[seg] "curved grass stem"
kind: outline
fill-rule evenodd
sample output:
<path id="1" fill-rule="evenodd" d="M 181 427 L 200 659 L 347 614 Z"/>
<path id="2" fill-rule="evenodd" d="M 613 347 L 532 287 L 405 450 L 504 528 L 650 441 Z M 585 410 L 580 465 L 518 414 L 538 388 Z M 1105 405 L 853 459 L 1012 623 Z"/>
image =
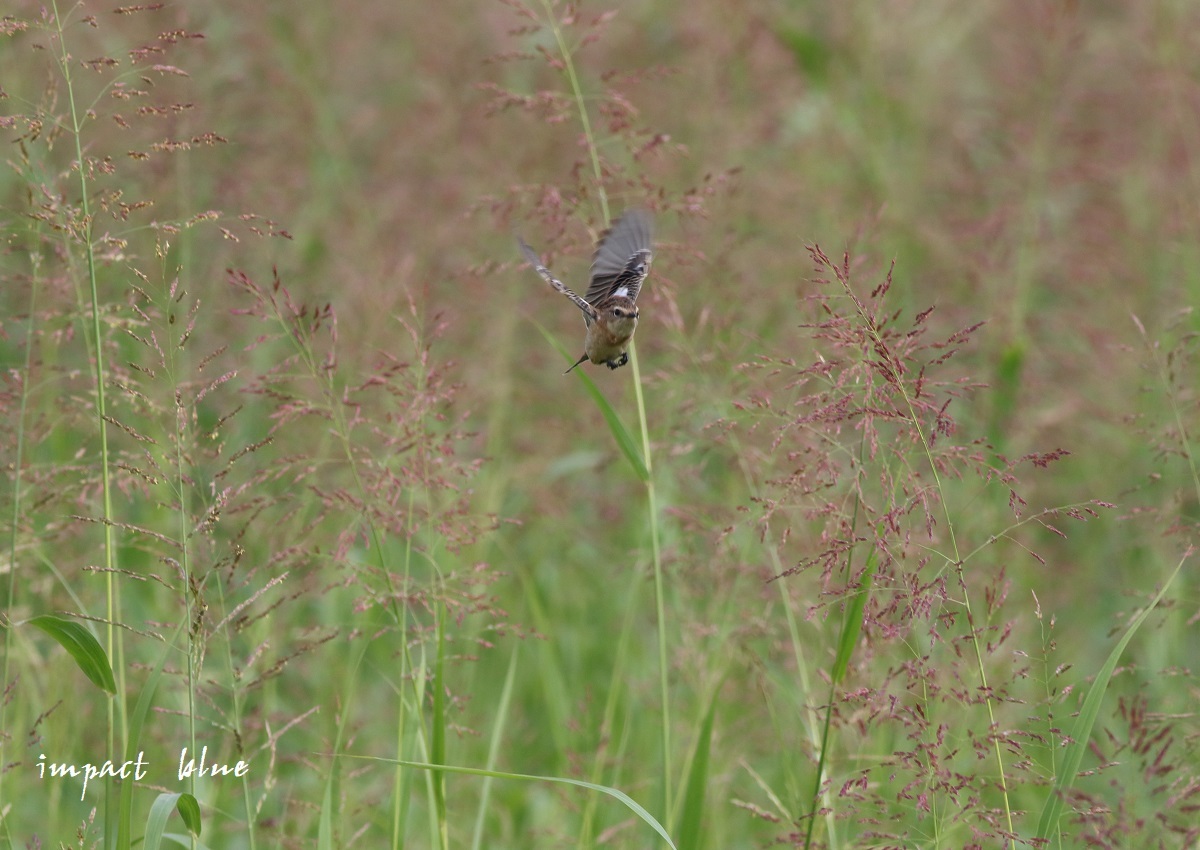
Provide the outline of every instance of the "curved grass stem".
<path id="1" fill-rule="evenodd" d="M 647 474 L 644 479 L 651 540 L 651 552 L 654 575 L 662 729 L 663 813 L 669 827 L 673 805 L 670 729 L 670 717 L 664 593 L 657 504 L 646 410 L 636 346 L 631 343 L 628 354 L 632 366 L 644 465 Z M 603 221 L 608 223 L 611 217 L 598 148 L 572 53 L 549 0 L 541 0 L 549 27 L 554 37 L 577 110 L 592 168 Z"/>

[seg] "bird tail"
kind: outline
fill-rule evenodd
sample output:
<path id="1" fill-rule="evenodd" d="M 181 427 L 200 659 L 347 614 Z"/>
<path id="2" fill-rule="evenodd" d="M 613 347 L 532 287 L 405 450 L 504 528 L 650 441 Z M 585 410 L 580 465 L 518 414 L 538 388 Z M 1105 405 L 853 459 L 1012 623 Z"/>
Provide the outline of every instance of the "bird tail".
<path id="1" fill-rule="evenodd" d="M 586 352 L 563 374 L 567 374 L 574 369 L 579 365 L 589 359 Z"/>

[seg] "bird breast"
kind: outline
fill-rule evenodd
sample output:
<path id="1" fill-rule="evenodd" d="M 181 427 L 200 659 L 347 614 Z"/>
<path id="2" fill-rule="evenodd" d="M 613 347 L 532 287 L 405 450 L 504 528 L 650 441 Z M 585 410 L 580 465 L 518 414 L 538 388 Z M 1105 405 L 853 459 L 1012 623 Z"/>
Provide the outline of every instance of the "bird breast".
<path id="1" fill-rule="evenodd" d="M 613 315 L 608 317 L 605 326 L 606 334 L 612 343 L 618 344 L 628 340 L 633 334 L 636 328 L 637 322 L 637 316 L 617 316 Z"/>

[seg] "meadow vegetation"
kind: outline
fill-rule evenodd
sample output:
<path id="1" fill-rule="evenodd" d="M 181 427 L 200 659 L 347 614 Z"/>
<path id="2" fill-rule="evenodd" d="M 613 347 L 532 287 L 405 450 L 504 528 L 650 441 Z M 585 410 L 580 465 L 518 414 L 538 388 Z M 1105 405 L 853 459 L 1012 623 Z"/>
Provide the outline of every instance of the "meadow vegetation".
<path id="1" fill-rule="evenodd" d="M 0 19 L 0 358 L 5 555 L 0 562 L 0 847 L 201 847 L 1192 847 L 1200 838 L 1200 590 L 1195 563 L 1200 486 L 1191 434 L 1199 428 L 1196 303 L 1200 297 L 1200 8 L 1184 3 L 758 3 L 584 2 L 459 0 L 430 4 L 42 4 L 15 0 Z M 624 208 L 653 210 L 658 242 L 629 366 L 564 374 L 584 336 L 578 313 L 522 263 L 515 236 L 524 236 L 569 285 L 582 286 L 595 236 Z M 48 764 L 96 768 L 92 779 L 52 776 Z"/>

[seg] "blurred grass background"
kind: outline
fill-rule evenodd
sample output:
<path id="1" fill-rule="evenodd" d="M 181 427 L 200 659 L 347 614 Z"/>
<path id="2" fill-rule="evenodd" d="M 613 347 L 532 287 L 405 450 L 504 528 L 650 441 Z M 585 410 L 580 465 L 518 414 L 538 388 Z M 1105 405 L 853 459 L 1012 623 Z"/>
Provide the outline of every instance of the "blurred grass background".
<path id="1" fill-rule="evenodd" d="M 890 305 L 909 317 L 932 305 L 937 337 L 987 321 L 953 362 L 958 374 L 989 385 L 952 404 L 962 443 L 981 438 L 1007 458 L 1063 447 L 1071 456 L 1024 479 L 1019 492 L 1036 508 L 1098 499 L 1118 506 L 1095 522 L 1026 536 L 990 565 L 1007 578 L 1015 649 L 1037 655 L 1053 616 L 1055 652 L 1085 678 L 1108 655 L 1114 631 L 1194 541 L 1198 509 L 1183 428 L 1195 423 L 1197 279 L 1200 7 L 1186 2 L 728 3 L 631 2 L 575 57 L 588 93 L 613 69 L 641 127 L 670 139 L 635 165 L 649 192 L 621 188 L 613 205 L 657 204 L 659 244 L 637 335 L 663 525 L 679 770 L 714 693 L 719 695 L 709 794 L 708 846 L 750 847 L 792 838 L 795 828 L 751 813 L 804 798 L 811 741 L 803 715 L 836 636 L 810 575 L 766 582 L 814 551 L 802 532 L 775 547 L 760 543 L 757 499 L 804 460 L 770 444 L 772 421 L 747 402 L 764 393 L 784 408 L 786 382 L 744 365 L 763 357 L 814 361 L 811 243 L 854 254 L 867 289 L 896 261 Z M 84 3 L 101 27 L 73 26 L 76 55 L 116 54 L 173 26 L 204 33 L 179 61 L 191 76 L 161 83 L 196 108 L 170 119 L 175 137 L 214 131 L 229 141 L 123 173 L 130 195 L 154 196 L 158 221 L 207 209 L 258 214 L 288 231 L 292 239 L 226 241 L 199 227 L 177 236 L 164 263 L 201 302 L 196 333 L 249 372 L 272 362 L 228 316 L 242 305 L 224 280 L 230 266 L 266 282 L 273 268 L 297 298 L 337 310 L 339 368 L 369 376 L 387 356 L 415 360 L 425 339 L 454 398 L 444 426 L 462 433 L 451 451 L 479 470 L 460 487 L 474 517 L 495 515 L 499 527 L 447 559 L 461 571 L 480 561 L 499 573 L 480 585 L 499 628 L 463 620 L 452 653 L 476 660 L 453 668 L 456 718 L 447 761 L 477 766 L 497 741 L 501 766 L 521 773 L 600 776 L 654 809 L 657 687 L 644 496 L 594 407 L 536 330 L 542 324 L 574 351 L 582 337 L 578 315 L 519 264 L 514 232 L 555 256 L 552 266 L 569 284 L 583 281 L 599 208 L 555 222 L 535 214 L 552 186 L 570 197 L 582 151 L 577 122 L 546 123 L 520 108 L 492 113 L 485 83 L 527 93 L 564 87 L 545 63 L 485 61 L 536 44 L 504 2 L 453 0 L 435 4 L 193 4 L 130 20 Z M 334 639 L 293 663 L 259 695 L 264 716 L 291 717 L 319 708 L 281 747 L 280 784 L 262 789 L 274 847 L 303 843 L 316 832 L 326 746 L 339 719 L 345 645 Z M 1147 695 L 1152 713 L 1192 713 L 1198 584 L 1185 570 L 1171 611 L 1139 638 L 1113 698 Z M 579 792 L 497 783 L 491 789 L 488 847 L 583 845 L 589 804 Z M 262 632 L 276 648 L 358 628 L 352 594 L 314 566 L 306 596 Z M 64 841 L 88 810 L 71 791 L 38 787 L 13 809 L 12 847 L 35 832 Z M 1007 525 L 1004 500 L 969 480 L 948 485 L 960 531 L 980 543 Z M 37 100 L 51 74 L 29 35 L 5 37 L 2 87 L 10 98 Z M 344 781 L 344 845 L 380 830 L 372 773 L 356 769 Z M 23 265 L 15 248 L 28 180 L 0 170 L 9 274 Z M 394 655 L 373 647 L 358 709 L 395 700 Z M 389 756 L 395 730 L 365 714 L 353 716 L 353 751 Z M 644 846 L 641 829 L 603 802 L 594 832 L 614 846 Z M 632 429 L 635 418 L 631 369 L 591 374 Z M 13 620 L 65 605 L 60 586 L 36 580 L 11 609 Z M 77 689 L 67 679 L 24 699 L 24 722 Z M 817 670 L 795 670 L 784 607 L 790 607 Z M 512 653 L 521 648 L 504 732 L 491 728 Z M 95 151 L 129 147 L 120 126 L 98 121 L 87 138 Z M 47 468 L 71 463 L 74 442 L 39 442 L 36 462 Z M 152 594 L 130 593 L 131 619 L 169 620 Z M 46 740 L 79 740 L 82 720 L 58 712 Z M 297 427 L 277 453 L 306 451 L 322 430 Z M 246 560 L 266 572 L 274 553 L 249 547 Z M 247 443 L 262 437 L 248 416 L 234 423 Z M 1151 821 L 1158 803 L 1148 794 L 1130 805 Z M 479 786 L 454 777 L 454 793 L 474 799 Z M 14 719 L 6 746 L 29 736 Z M 61 760 L 87 761 L 93 747 L 66 753 Z M 592 18 L 608 7 L 586 3 L 578 14 Z M 56 827 L 30 825 L 51 810 Z"/>

